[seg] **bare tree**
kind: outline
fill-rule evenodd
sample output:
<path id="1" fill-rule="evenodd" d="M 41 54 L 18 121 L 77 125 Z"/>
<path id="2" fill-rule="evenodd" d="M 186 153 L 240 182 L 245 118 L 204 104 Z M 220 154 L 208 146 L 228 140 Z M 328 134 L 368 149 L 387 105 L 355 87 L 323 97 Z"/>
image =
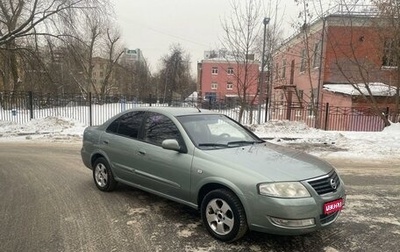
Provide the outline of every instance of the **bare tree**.
<path id="1" fill-rule="evenodd" d="M 250 91 L 253 86 L 258 84 L 258 71 L 252 71 L 253 65 L 255 64 L 254 55 L 257 51 L 258 41 L 260 40 L 262 20 L 261 2 L 257 0 L 250 0 L 245 3 L 241 1 L 231 0 L 232 16 L 229 17 L 222 20 L 222 25 L 224 32 L 224 36 L 221 42 L 224 48 L 231 52 L 234 60 L 227 59 L 228 63 L 232 63 L 236 65 L 237 70 L 234 74 L 236 81 L 236 88 L 240 107 L 239 114 L 239 121 L 241 121 L 245 110 L 253 105 L 258 97 L 259 93 L 258 91 L 254 96 L 250 96 Z"/>
<path id="2" fill-rule="evenodd" d="M 381 37 L 381 40 L 384 46 L 382 60 L 384 65 L 392 66 L 391 71 L 392 78 L 391 79 L 395 80 L 396 93 L 395 98 L 395 106 L 393 111 L 392 122 L 400 122 L 400 118 L 399 114 L 400 108 L 400 42 L 400 25 L 399 21 L 400 15 L 400 1 L 394 0 L 375 0 L 373 2 L 378 9 L 379 13 L 379 17 L 385 21 L 383 22 L 379 22 L 378 25 L 381 31 L 387 31 L 383 33 L 382 32 L 378 33 Z"/>
<path id="3" fill-rule="evenodd" d="M 319 117 L 318 110 L 319 102 L 318 97 L 320 82 L 313 77 L 313 70 L 316 66 L 316 62 L 320 61 L 322 47 L 321 38 L 323 36 L 325 27 L 321 30 L 317 32 L 311 29 L 311 23 L 315 21 L 314 16 L 324 19 L 323 16 L 325 11 L 322 6 L 321 0 L 314 1 L 312 0 L 294 0 L 298 6 L 300 11 L 299 12 L 298 17 L 300 21 L 297 23 L 302 42 L 304 46 L 300 52 L 297 52 L 300 57 L 300 71 L 305 72 L 309 86 L 308 107 L 310 111 L 316 118 L 316 123 L 319 123 L 318 115 Z M 303 101 L 299 94 L 298 95 L 296 89 L 296 95 L 299 99 L 300 106 L 303 106 Z"/>
<path id="4" fill-rule="evenodd" d="M 134 72 L 134 83 L 138 92 L 137 92 L 139 96 L 143 98 L 141 99 L 147 98 L 153 95 L 156 95 L 156 89 L 150 74 L 149 67 L 146 60 L 144 61 L 139 61 L 135 63 Z"/>
<path id="5" fill-rule="evenodd" d="M 335 54 L 337 70 L 342 74 L 346 81 L 352 85 L 354 89 L 358 91 L 366 102 L 370 105 L 376 115 L 380 117 L 387 127 L 391 124 L 387 115 L 382 111 L 381 104 L 373 91 L 373 87 L 374 83 L 380 80 L 385 80 L 386 83 L 391 82 L 396 88 L 396 94 L 394 97 L 396 103 L 392 120 L 396 121 L 400 120 L 396 116 L 399 110 L 399 83 L 400 71 L 397 66 L 400 58 L 400 43 L 397 1 L 375 1 L 377 9 L 369 5 L 370 11 L 363 17 L 354 14 L 356 6 L 342 2 L 341 11 L 351 15 L 346 15 L 343 19 L 348 28 L 344 31 L 347 35 L 348 40 L 345 48 L 341 46 L 342 43 L 336 38 L 330 38 L 330 45 Z M 369 35 L 366 39 L 357 27 L 361 26 L 368 27 Z M 370 57 L 361 57 L 363 50 L 368 50 Z M 390 90 L 386 99 L 390 101 L 392 96 Z"/>
<path id="6" fill-rule="evenodd" d="M 86 12 L 93 12 L 102 7 L 106 8 L 106 0 L 51 0 L 47 1 L 31 0 L 15 0 L 11 1 L 0 1 L 0 55 L 3 66 L 2 77 L 4 89 L 15 91 L 23 87 L 22 84 L 27 72 L 25 68 L 26 64 L 22 60 L 29 51 L 30 57 L 35 53 L 43 54 L 45 45 L 48 45 L 49 37 L 60 39 L 64 39 L 67 37 L 72 37 L 76 34 L 69 32 L 74 29 L 78 19 Z M 27 69 L 30 71 L 34 70 L 38 73 L 41 72 L 50 77 L 51 75 L 44 69 L 39 70 L 31 69 Z M 67 25 L 71 28 L 68 32 L 65 28 Z M 41 55 L 36 55 L 35 59 L 40 59 Z M 42 66 L 46 66 L 46 62 L 42 62 Z"/>
<path id="7" fill-rule="evenodd" d="M 47 1 L 33 0 L 16 0 L 12 1 L 1 1 L 0 4 L 0 46 L 7 44 L 20 38 L 41 34 L 42 35 L 49 35 L 56 36 L 60 34 L 50 33 L 46 30 L 50 27 L 56 28 L 56 21 L 73 9 L 77 9 L 90 8 L 95 1 L 71 0 L 60 1 L 58 0 Z"/>
<path id="8" fill-rule="evenodd" d="M 167 102 L 171 106 L 173 99 L 182 99 L 187 93 L 187 86 L 189 85 L 191 77 L 190 74 L 189 61 L 190 63 L 190 55 L 185 55 L 184 51 L 179 44 L 171 46 L 170 53 L 162 58 L 162 68 L 160 72 L 161 89 L 162 99 L 163 103 Z"/>
<path id="9" fill-rule="evenodd" d="M 122 59 L 118 68 L 118 75 L 120 79 L 120 84 L 119 88 L 120 92 L 131 96 L 135 96 L 135 99 L 143 101 L 145 99 L 150 97 L 153 99 L 148 102 L 153 102 L 156 97 L 157 91 L 157 86 L 154 81 L 154 78 L 152 78 L 147 60 L 142 57 L 140 51 L 133 50 L 140 55 L 134 60 Z M 131 51 L 126 48 L 125 51 Z"/>
<path id="10" fill-rule="evenodd" d="M 103 27 L 105 23 L 104 18 L 100 16 L 95 13 L 85 13 L 84 18 L 83 26 L 80 27 L 80 29 L 75 31 L 76 33 L 75 37 L 72 37 L 67 40 L 67 45 L 71 54 L 74 58 L 77 65 L 78 64 L 84 78 L 84 82 L 77 80 L 76 83 L 80 88 L 82 93 L 86 94 L 93 91 L 97 97 L 99 94 L 98 90 L 93 79 L 94 58 L 97 50 L 99 50 L 98 44 L 100 43 L 101 37 Z M 82 39 L 74 39 L 79 36 Z M 77 73 L 73 73 L 73 75 L 77 76 Z"/>
<path id="11" fill-rule="evenodd" d="M 118 87 L 117 78 L 115 74 L 119 59 L 124 51 L 121 41 L 121 37 L 117 28 L 109 18 L 96 12 L 88 12 L 79 19 L 86 21 L 79 24 L 72 26 L 76 35 L 70 38 L 66 43 L 70 53 L 74 58 L 75 64 L 80 67 L 75 67 L 70 71 L 75 70 L 72 74 L 75 78 L 75 82 L 84 96 L 90 92 L 99 100 L 104 100 L 104 97 L 113 91 L 118 91 Z M 98 68 L 96 73 L 94 67 Z M 74 28 L 79 26 L 79 30 Z"/>
<path id="12" fill-rule="evenodd" d="M 282 33 L 282 24 L 285 13 L 284 12 L 278 16 L 280 6 L 280 2 L 276 1 L 275 5 L 270 4 L 267 8 L 266 18 L 270 20 L 269 21 L 265 28 L 265 37 L 260 37 L 256 48 L 258 48 L 257 53 L 261 57 L 261 63 L 263 58 L 264 60 L 264 68 L 261 74 L 265 75 L 260 77 L 260 91 L 263 92 L 265 86 L 265 95 L 266 93 L 265 102 L 265 121 L 268 121 L 270 118 L 272 92 L 273 94 L 272 86 L 273 62 L 273 55 L 276 50 L 283 41 Z"/>
<path id="13" fill-rule="evenodd" d="M 105 70 L 105 76 L 101 83 L 100 90 L 100 96 L 105 96 L 103 95 L 109 94 L 112 88 L 117 88 L 116 83 L 111 83 L 112 75 L 115 71 L 115 69 L 119 59 L 124 52 L 124 50 L 119 44 L 120 38 L 120 34 L 116 31 L 108 27 L 106 31 L 105 43 L 106 47 L 105 47 L 107 55 L 107 62 Z"/>

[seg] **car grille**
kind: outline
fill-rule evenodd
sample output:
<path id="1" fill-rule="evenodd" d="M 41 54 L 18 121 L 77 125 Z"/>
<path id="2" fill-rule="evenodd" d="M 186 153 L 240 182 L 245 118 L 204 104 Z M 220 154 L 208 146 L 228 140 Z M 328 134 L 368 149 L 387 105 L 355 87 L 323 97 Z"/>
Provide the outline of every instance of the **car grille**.
<path id="1" fill-rule="evenodd" d="M 334 169 L 330 173 L 322 177 L 317 178 L 313 179 L 307 181 L 314 189 L 319 195 L 326 194 L 326 193 L 335 192 L 340 185 L 340 181 L 338 176 Z"/>
<path id="2" fill-rule="evenodd" d="M 335 220 L 335 219 L 339 213 L 340 212 L 336 212 L 328 215 L 321 215 L 320 217 L 320 221 L 322 225 L 329 223 Z"/>

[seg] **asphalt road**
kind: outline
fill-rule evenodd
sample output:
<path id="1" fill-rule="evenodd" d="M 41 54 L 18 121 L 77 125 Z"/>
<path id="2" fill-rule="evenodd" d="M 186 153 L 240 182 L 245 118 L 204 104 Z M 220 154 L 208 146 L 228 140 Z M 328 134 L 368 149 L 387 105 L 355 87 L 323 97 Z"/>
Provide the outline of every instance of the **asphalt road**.
<path id="1" fill-rule="evenodd" d="M 0 251 L 140 251 L 278 251 L 400 251 L 400 160 L 360 161 L 342 159 L 330 160 L 338 169 L 347 186 L 348 197 L 347 204 L 338 221 L 331 227 L 315 233 L 302 236 L 284 237 L 251 232 L 244 239 L 232 244 L 225 244 L 212 239 L 200 222 L 200 216 L 195 210 L 126 186 L 120 186 L 113 193 L 104 193 L 97 190 L 92 180 L 91 171 L 82 165 L 79 152 L 81 143 L 34 143 L 0 143 Z"/>

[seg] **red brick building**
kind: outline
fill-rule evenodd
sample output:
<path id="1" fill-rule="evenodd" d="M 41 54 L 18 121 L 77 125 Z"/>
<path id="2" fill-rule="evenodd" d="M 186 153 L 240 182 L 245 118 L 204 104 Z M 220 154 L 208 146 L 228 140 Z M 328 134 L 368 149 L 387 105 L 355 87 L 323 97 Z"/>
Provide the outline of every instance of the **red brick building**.
<path id="1" fill-rule="evenodd" d="M 359 107 L 371 107 L 370 103 L 361 96 L 359 92 L 351 93 L 342 91 L 352 87 L 356 84 L 362 85 L 372 83 L 379 83 L 380 87 L 389 91 L 375 93 L 377 102 L 383 107 L 394 107 L 394 97 L 393 87 L 397 86 L 397 64 L 393 58 L 393 34 L 382 29 L 382 20 L 373 15 L 352 15 L 332 14 L 314 22 L 310 25 L 303 27 L 302 31 L 284 42 L 274 55 L 273 60 L 272 85 L 271 99 L 273 107 L 285 104 L 289 106 L 288 113 L 300 114 L 300 110 L 309 108 L 309 115 L 313 115 L 312 107 L 329 103 L 332 106 Z M 334 88 L 334 85 L 341 85 L 342 89 Z"/>
<path id="2" fill-rule="evenodd" d="M 198 88 L 199 97 L 204 100 L 209 101 L 225 102 L 234 101 L 239 98 L 243 99 L 243 96 L 246 96 L 246 101 L 251 102 L 257 94 L 260 68 L 260 62 L 252 60 L 247 60 L 247 62 L 239 63 L 233 60 L 229 60 L 220 58 L 208 58 L 210 59 L 205 59 L 198 63 Z"/>

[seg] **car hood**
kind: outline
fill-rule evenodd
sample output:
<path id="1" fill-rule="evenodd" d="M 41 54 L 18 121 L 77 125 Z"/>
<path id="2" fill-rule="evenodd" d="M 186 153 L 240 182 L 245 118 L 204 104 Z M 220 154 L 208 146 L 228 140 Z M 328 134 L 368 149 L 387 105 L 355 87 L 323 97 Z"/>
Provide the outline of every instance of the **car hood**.
<path id="1" fill-rule="evenodd" d="M 254 173 L 265 181 L 299 181 L 317 177 L 328 173 L 333 169 L 333 166 L 326 162 L 318 158 L 303 152 L 269 143 L 261 143 L 242 147 L 208 150 L 204 151 L 207 157 L 210 161 L 236 169 L 244 170 L 242 172 Z"/>

